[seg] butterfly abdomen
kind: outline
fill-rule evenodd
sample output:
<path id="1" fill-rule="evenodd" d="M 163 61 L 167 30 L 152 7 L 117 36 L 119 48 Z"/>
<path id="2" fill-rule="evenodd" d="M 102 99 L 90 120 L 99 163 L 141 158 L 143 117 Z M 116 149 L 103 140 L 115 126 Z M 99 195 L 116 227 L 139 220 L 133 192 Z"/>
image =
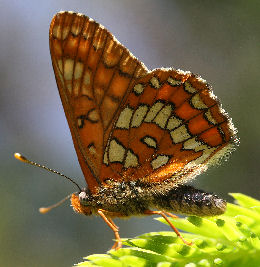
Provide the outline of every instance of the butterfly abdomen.
<path id="1" fill-rule="evenodd" d="M 199 190 L 187 185 L 180 185 L 177 187 L 175 187 L 156 197 L 155 198 L 155 207 L 158 209 L 176 213 L 179 214 L 191 215 L 204 216 L 214 216 L 219 215 L 224 213 L 226 209 L 226 201 L 222 199 L 216 195 L 212 193 L 204 192 L 203 190 Z"/>

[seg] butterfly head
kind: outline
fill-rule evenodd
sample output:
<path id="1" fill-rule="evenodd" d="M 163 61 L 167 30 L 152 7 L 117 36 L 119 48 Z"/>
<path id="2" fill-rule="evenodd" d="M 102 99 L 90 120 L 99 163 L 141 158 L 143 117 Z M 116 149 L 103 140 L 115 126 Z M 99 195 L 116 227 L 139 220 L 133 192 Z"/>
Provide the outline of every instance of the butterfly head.
<path id="1" fill-rule="evenodd" d="M 71 196 L 71 204 L 75 212 L 80 213 L 81 213 L 88 216 L 91 215 L 92 215 L 92 209 L 90 204 L 90 200 L 91 194 L 90 196 L 89 190 L 85 189 L 78 193 L 73 193 Z"/>

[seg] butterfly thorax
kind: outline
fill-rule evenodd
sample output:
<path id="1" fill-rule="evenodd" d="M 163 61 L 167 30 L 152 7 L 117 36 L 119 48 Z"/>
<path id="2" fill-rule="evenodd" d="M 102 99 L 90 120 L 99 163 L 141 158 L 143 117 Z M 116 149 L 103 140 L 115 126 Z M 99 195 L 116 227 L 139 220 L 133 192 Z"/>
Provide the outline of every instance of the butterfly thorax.
<path id="1" fill-rule="evenodd" d="M 218 215 L 224 213 L 227 203 L 216 195 L 199 190 L 187 185 L 183 185 L 173 186 L 172 181 L 166 181 L 162 184 L 157 183 L 149 184 L 138 181 L 132 182 L 110 182 L 109 186 L 101 186 L 96 194 L 92 194 L 87 188 L 78 194 L 73 194 L 71 201 L 73 207 L 75 211 L 87 215 L 96 214 L 99 209 L 106 211 L 111 217 L 125 217 L 143 215 L 148 210 L 155 209 L 178 213 L 179 214 L 206 216 Z"/>

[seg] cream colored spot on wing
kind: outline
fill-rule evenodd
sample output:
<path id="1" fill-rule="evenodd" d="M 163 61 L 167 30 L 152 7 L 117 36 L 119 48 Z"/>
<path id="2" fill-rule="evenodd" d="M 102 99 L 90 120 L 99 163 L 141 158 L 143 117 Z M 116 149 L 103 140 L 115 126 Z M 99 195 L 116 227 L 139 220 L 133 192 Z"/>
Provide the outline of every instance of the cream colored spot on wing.
<path id="1" fill-rule="evenodd" d="M 77 36 L 81 31 L 81 25 L 78 23 L 73 23 L 71 29 L 71 33 L 75 36 Z"/>
<path id="2" fill-rule="evenodd" d="M 94 146 L 92 144 L 89 148 L 89 152 L 93 155 L 97 154 L 96 153 L 96 150 Z"/>
<path id="3" fill-rule="evenodd" d="M 127 55 L 123 55 L 123 57 L 121 58 L 119 66 L 121 71 L 124 73 L 128 73 L 130 75 L 134 75 L 135 79 L 137 76 L 136 76 L 138 73 L 139 67 L 136 68 L 135 57 L 130 53 Z"/>
<path id="4" fill-rule="evenodd" d="M 208 165 L 213 165 L 218 164 L 221 160 L 222 159 L 227 160 L 231 153 L 232 152 L 235 150 L 235 145 L 233 144 L 228 144 L 228 145 L 218 151 L 214 154 L 215 155 L 211 157 L 208 162 Z"/>
<path id="5" fill-rule="evenodd" d="M 191 83 L 186 81 L 185 83 L 185 87 L 184 87 L 187 92 L 191 93 L 195 93 L 198 91 L 193 87 L 191 86 L 193 85 L 189 84 Z"/>
<path id="6" fill-rule="evenodd" d="M 132 151 L 128 150 L 127 153 L 124 165 L 125 168 L 133 167 L 137 167 L 138 165 L 138 159 L 137 157 Z"/>
<path id="7" fill-rule="evenodd" d="M 199 109 L 204 109 L 208 108 L 204 103 L 200 97 L 200 95 L 199 94 L 195 94 L 191 99 L 191 102 L 194 107 L 194 108 Z"/>
<path id="8" fill-rule="evenodd" d="M 77 124 L 78 128 L 82 128 L 83 126 L 83 119 L 82 118 L 78 118 L 77 120 Z"/>
<path id="9" fill-rule="evenodd" d="M 112 39 L 110 40 L 108 40 L 109 43 L 106 44 L 106 48 L 104 50 L 103 59 L 105 64 L 111 67 L 115 66 L 120 60 L 121 56 L 123 52 L 123 50 L 119 45 L 119 44 Z"/>
<path id="10" fill-rule="evenodd" d="M 167 164 L 168 160 L 169 162 L 170 157 L 165 155 L 158 155 L 160 156 L 156 156 L 158 157 L 152 161 L 151 164 L 152 168 L 155 169 L 159 168 L 164 165 Z"/>
<path id="11" fill-rule="evenodd" d="M 167 80 L 168 83 L 173 86 L 178 86 L 182 84 L 182 82 L 178 80 L 174 79 L 171 77 L 170 76 Z"/>
<path id="12" fill-rule="evenodd" d="M 93 31 L 91 31 L 91 30 L 93 26 L 93 20 L 92 20 L 88 19 L 90 20 L 83 26 L 86 28 L 83 28 L 82 33 L 82 35 L 86 41 L 87 40 L 90 39 L 93 35 Z"/>
<path id="13" fill-rule="evenodd" d="M 206 113 L 205 111 L 205 116 L 209 122 L 215 125 L 216 124 L 217 124 L 216 120 L 214 119 L 209 109 Z"/>
<path id="14" fill-rule="evenodd" d="M 129 129 L 130 125 L 131 117 L 132 119 L 133 110 L 131 108 L 127 107 L 122 111 L 121 112 L 117 121 L 116 126 L 118 128 L 125 129 Z"/>
<path id="15" fill-rule="evenodd" d="M 145 144 L 149 147 L 154 148 L 156 149 L 157 147 L 157 143 L 155 139 L 148 136 L 146 136 L 142 139 Z"/>
<path id="16" fill-rule="evenodd" d="M 75 65 L 74 75 L 74 79 L 78 79 L 82 77 L 82 76 L 84 65 L 82 62 L 77 61 Z"/>
<path id="17" fill-rule="evenodd" d="M 172 130 L 180 126 L 182 122 L 182 120 L 177 118 L 173 116 L 169 119 L 167 126 L 167 127 L 168 130 Z"/>
<path id="18" fill-rule="evenodd" d="M 95 122 L 99 120 L 99 116 L 97 111 L 98 110 L 95 109 L 91 110 L 88 114 L 88 119 L 91 121 Z"/>
<path id="19" fill-rule="evenodd" d="M 150 80 L 151 85 L 155 88 L 158 89 L 161 87 L 161 86 L 158 79 L 156 77 L 152 77 Z"/>
<path id="20" fill-rule="evenodd" d="M 191 138 L 190 134 L 189 134 L 185 125 L 183 125 L 174 130 L 170 132 L 171 137 L 173 141 L 173 143 L 179 143 L 184 141 L 190 138 Z"/>
<path id="21" fill-rule="evenodd" d="M 81 88 L 83 96 L 84 95 L 86 95 L 91 97 L 92 95 L 92 93 L 90 91 L 90 84 L 91 76 L 91 72 L 90 70 L 86 70 L 83 77 L 82 88 Z"/>
<path id="22" fill-rule="evenodd" d="M 164 129 L 166 125 L 168 119 L 171 114 L 172 110 L 172 106 L 170 105 L 166 105 L 166 106 L 162 108 L 153 121 L 160 127 Z"/>
<path id="23" fill-rule="evenodd" d="M 187 166 L 189 165 L 190 167 L 192 166 L 196 166 L 200 164 L 203 164 L 207 159 L 211 157 L 212 153 L 218 148 L 216 147 L 210 147 L 196 140 L 196 138 L 194 137 L 184 142 L 183 147 L 185 149 L 192 149 L 196 152 L 202 151 L 202 155 L 189 163 Z"/>
<path id="24" fill-rule="evenodd" d="M 61 25 L 55 25 L 53 28 L 52 34 L 54 38 L 61 39 L 61 35 L 62 33 L 61 29 Z"/>
<path id="25" fill-rule="evenodd" d="M 73 71 L 74 61 L 73 59 L 65 59 L 64 64 L 64 76 L 65 80 L 72 80 Z"/>
<path id="26" fill-rule="evenodd" d="M 196 151 L 196 152 L 200 150 L 202 150 L 205 148 L 201 147 L 202 145 L 202 143 L 196 140 L 195 136 L 194 138 L 188 139 L 188 140 L 184 142 L 183 147 L 183 149 L 191 149 Z"/>
<path id="27" fill-rule="evenodd" d="M 150 109 L 146 116 L 145 120 L 143 121 L 147 122 L 151 122 L 154 119 L 157 114 L 161 109 L 164 105 L 164 104 L 160 102 L 156 102 Z"/>
<path id="28" fill-rule="evenodd" d="M 67 37 L 70 31 L 70 27 L 68 26 L 64 27 L 62 29 L 62 40 L 65 40 Z"/>
<path id="29" fill-rule="evenodd" d="M 108 54 L 112 52 L 114 48 L 118 49 L 117 45 L 112 38 L 109 42 L 109 44 L 106 50 L 105 52 L 104 50 L 105 55 L 107 53 Z"/>
<path id="30" fill-rule="evenodd" d="M 194 160 L 190 162 L 186 165 L 188 168 L 192 167 L 196 167 L 201 164 L 203 164 L 206 160 L 207 162 L 207 159 L 211 157 L 213 152 L 218 148 L 216 147 L 212 147 L 210 148 L 206 146 L 205 148 L 200 150 L 201 152 L 202 150 L 202 155 Z"/>
<path id="31" fill-rule="evenodd" d="M 93 41 L 93 46 L 94 46 L 96 50 L 103 48 L 105 41 L 106 37 L 105 39 L 106 31 L 105 33 L 104 29 L 102 25 L 99 25 L 99 29 L 98 27 L 97 29 L 94 36 Z"/>
<path id="32" fill-rule="evenodd" d="M 146 105 L 140 105 L 136 111 L 135 112 L 133 116 L 132 123 L 131 122 L 131 127 L 139 127 L 143 121 L 144 118 L 147 112 L 148 108 Z"/>
<path id="33" fill-rule="evenodd" d="M 138 95 L 142 94 L 144 90 L 144 86 L 142 84 L 138 84 L 134 86 L 134 92 Z"/>
<path id="34" fill-rule="evenodd" d="M 207 146 L 207 149 L 204 149 L 203 152 L 202 156 L 197 159 L 199 162 L 200 163 L 202 163 L 210 157 L 211 157 L 213 152 L 217 149 L 217 147 L 213 147 L 209 148 Z"/>
<path id="35" fill-rule="evenodd" d="M 112 162 L 120 162 L 122 163 L 124 159 L 125 152 L 125 148 L 114 139 L 110 142 L 108 154 L 109 154 L 109 161 Z"/>

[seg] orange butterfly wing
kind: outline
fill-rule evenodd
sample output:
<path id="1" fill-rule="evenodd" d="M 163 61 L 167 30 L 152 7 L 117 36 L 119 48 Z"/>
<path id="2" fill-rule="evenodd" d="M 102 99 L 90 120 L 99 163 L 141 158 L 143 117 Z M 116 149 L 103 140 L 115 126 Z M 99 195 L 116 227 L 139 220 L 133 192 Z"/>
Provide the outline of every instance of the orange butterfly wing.
<path id="1" fill-rule="evenodd" d="M 56 79 L 60 95 L 71 132 L 79 161 L 87 183 L 91 191 L 95 191 L 95 188 L 103 181 L 100 173 L 103 160 L 104 151 L 115 117 L 119 110 L 120 104 L 124 101 L 136 79 L 147 73 L 146 67 L 140 62 L 123 46 L 102 26 L 91 19 L 83 15 L 70 12 L 61 12 L 55 15 L 51 23 L 49 36 L 51 56 Z"/>
<path id="2" fill-rule="evenodd" d="M 50 29 L 50 48 L 55 75 L 66 116 L 68 121 L 79 161 L 87 183 L 92 192 L 107 179 L 120 181 L 141 180 L 145 182 L 157 182 L 171 178 L 178 184 L 194 177 L 206 169 L 210 165 L 217 162 L 235 148 L 237 142 L 235 129 L 231 121 L 205 81 L 189 72 L 170 69 L 160 69 L 149 72 L 144 65 L 140 62 L 105 29 L 99 24 L 85 16 L 70 12 L 60 12 L 53 18 Z"/>
<path id="3" fill-rule="evenodd" d="M 112 131 L 110 141 L 107 145 L 105 158 L 107 167 L 119 173 L 123 180 L 141 180 L 145 182 L 159 182 L 171 178 L 178 184 L 185 182 L 206 170 L 209 166 L 218 162 L 232 151 L 238 141 L 235 128 L 205 80 L 189 72 L 170 69 L 159 69 L 151 72 L 137 81 L 126 101 L 120 108 L 121 112 Z M 118 150 L 117 154 L 112 152 Z"/>

